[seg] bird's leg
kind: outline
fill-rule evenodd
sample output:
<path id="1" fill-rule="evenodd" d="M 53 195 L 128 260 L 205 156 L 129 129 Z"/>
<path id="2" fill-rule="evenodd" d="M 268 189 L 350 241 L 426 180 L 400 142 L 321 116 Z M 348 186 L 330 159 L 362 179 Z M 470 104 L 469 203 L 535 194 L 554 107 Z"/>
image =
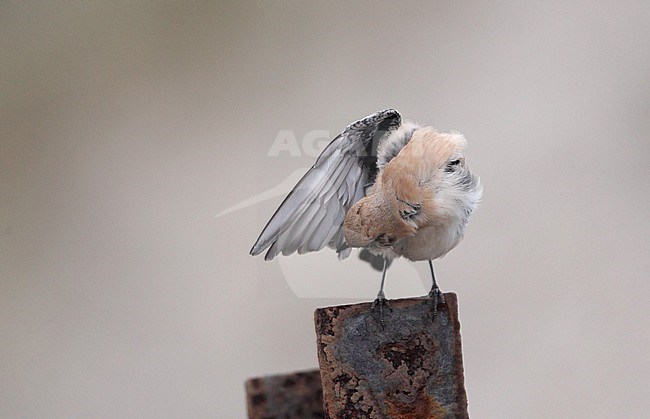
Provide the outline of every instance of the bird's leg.
<path id="1" fill-rule="evenodd" d="M 444 296 L 441 292 L 437 285 L 432 261 L 428 260 L 431 273 L 432 281 L 432 286 L 430 291 L 427 297 L 432 300 L 433 308 L 433 317 L 434 321 L 437 313 L 437 307 L 439 303 L 444 304 Z"/>
<path id="2" fill-rule="evenodd" d="M 389 303 L 385 296 L 384 291 L 384 286 L 387 268 L 387 260 L 384 256 L 384 260 L 382 276 L 380 288 L 377 297 L 373 302 L 371 308 L 374 312 L 375 307 L 379 305 L 380 319 L 380 323 L 383 329 L 384 324 L 383 313 L 383 307 L 386 306 L 392 311 Z"/>

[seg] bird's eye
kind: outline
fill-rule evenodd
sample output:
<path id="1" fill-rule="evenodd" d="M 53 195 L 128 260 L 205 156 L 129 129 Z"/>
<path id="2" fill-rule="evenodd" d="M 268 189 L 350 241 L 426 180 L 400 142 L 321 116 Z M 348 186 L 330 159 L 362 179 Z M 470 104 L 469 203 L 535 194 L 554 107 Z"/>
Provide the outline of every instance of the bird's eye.
<path id="1" fill-rule="evenodd" d="M 455 167 L 459 165 L 460 163 L 460 159 L 455 159 L 457 160 L 453 160 L 448 163 L 446 168 L 445 169 L 446 172 L 450 172 L 454 171 Z"/>

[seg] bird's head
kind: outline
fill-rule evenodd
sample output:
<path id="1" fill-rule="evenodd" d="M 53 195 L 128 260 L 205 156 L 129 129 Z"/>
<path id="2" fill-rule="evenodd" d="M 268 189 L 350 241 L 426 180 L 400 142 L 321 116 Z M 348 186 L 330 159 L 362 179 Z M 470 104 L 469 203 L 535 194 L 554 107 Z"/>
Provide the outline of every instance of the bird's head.
<path id="1" fill-rule="evenodd" d="M 344 221 L 343 228 L 346 242 L 350 247 L 388 248 L 400 239 L 415 234 L 416 228 L 398 216 L 380 191 L 376 188 L 374 193 L 360 200 L 347 211 Z"/>

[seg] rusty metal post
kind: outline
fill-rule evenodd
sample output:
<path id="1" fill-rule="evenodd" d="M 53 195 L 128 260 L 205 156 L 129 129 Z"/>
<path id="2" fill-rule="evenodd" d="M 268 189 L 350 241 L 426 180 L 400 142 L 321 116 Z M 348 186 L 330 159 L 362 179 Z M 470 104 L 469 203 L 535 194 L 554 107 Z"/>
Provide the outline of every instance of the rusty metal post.
<path id="1" fill-rule="evenodd" d="M 337 306 L 317 309 L 315 315 L 319 362 L 323 388 L 325 415 L 329 418 L 468 418 L 467 399 L 464 382 L 457 298 L 455 293 L 446 293 L 444 305 L 439 305 L 434 323 L 432 317 L 431 301 L 421 298 L 402 299 L 389 301 L 393 311 L 384 310 L 384 328 L 379 323 L 378 310 L 372 311 L 370 303 Z"/>
<path id="2" fill-rule="evenodd" d="M 306 418 L 324 418 L 321 380 L 319 370 L 312 370 L 281 375 L 275 375 L 253 378 L 246 381 L 245 385 L 247 400 L 248 417 L 252 419 L 273 418 L 301 419 Z"/>

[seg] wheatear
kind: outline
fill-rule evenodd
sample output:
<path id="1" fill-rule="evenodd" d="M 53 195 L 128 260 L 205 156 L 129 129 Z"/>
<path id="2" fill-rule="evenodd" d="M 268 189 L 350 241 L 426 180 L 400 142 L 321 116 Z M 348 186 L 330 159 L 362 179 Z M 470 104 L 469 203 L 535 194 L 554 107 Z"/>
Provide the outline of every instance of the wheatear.
<path id="1" fill-rule="evenodd" d="M 385 257 L 380 289 L 373 306 L 379 305 L 381 318 L 383 322 L 383 307 L 387 302 L 383 289 L 385 280 L 387 260 L 401 256 L 413 261 L 429 261 L 432 278 L 432 287 L 428 297 L 432 300 L 434 317 L 441 294 L 435 279 L 432 261 L 445 255 L 460 242 L 469 218 L 483 195 L 479 178 L 471 173 L 465 161 L 466 140 L 460 133 L 441 133 L 430 127 L 423 127 L 411 122 L 402 123 L 400 114 L 394 109 L 378 112 L 351 124 L 328 145 L 311 168 L 283 201 L 262 232 L 250 253 L 256 255 L 269 248 L 264 259 L 271 260 L 280 253 L 287 255 L 321 250 L 327 245 L 335 249 L 341 259 L 349 255 L 352 247 L 366 248 L 373 253 Z"/>

